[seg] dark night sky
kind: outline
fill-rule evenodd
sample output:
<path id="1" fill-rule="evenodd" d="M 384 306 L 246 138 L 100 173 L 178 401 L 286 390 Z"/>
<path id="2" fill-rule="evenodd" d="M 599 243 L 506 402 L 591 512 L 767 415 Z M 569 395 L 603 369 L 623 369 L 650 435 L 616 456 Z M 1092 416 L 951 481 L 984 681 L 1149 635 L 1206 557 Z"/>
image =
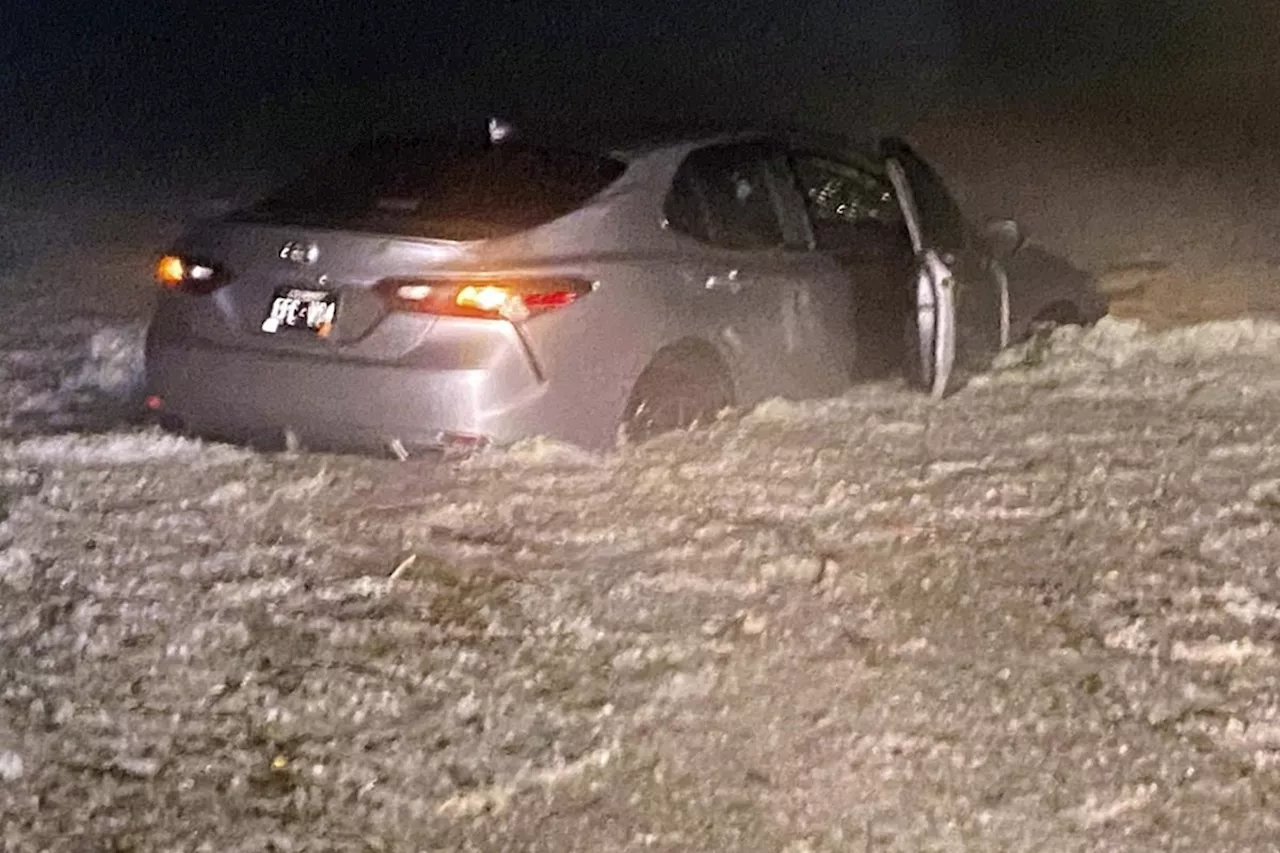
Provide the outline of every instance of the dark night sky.
<path id="1" fill-rule="evenodd" d="M 304 0 L 215 4 L 150 0 L 5 0 L 0 13 L 0 115 L 0 155 L 12 168 L 171 162 L 179 154 L 202 160 L 215 151 L 243 159 L 300 156 L 373 125 L 415 124 L 465 111 L 501 111 L 526 117 L 661 113 L 683 104 L 690 110 L 816 114 L 819 122 L 845 119 L 869 102 L 870 85 L 910 78 L 926 67 L 946 84 L 905 89 L 919 103 L 898 105 L 904 113 L 929 108 L 940 92 L 1031 92 L 1047 86 L 1083 83 L 1131 66 L 1174 67 L 1192 51 L 1215 49 L 1230 0 L 1208 19 L 1190 0 L 1121 4 L 1104 0 L 744 0 L 723 6 L 656 0 L 431 3 L 394 0 L 365 4 Z"/>

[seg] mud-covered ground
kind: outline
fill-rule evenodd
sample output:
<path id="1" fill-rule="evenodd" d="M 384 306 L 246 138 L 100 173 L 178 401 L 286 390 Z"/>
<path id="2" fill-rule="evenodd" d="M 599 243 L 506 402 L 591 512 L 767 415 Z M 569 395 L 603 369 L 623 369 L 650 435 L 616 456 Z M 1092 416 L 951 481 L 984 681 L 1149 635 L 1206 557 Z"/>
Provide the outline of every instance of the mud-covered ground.
<path id="1" fill-rule="evenodd" d="M 0 574 L 0 835 L 5 851 L 156 850 L 1265 850 L 1280 836 L 1280 703 L 1276 641 L 1280 633 L 1280 326 L 1243 322 L 1152 336 L 1111 320 L 1086 335 L 1072 329 L 1008 358 L 1005 369 L 937 405 L 891 384 L 861 388 L 836 401 L 768 404 L 708 429 L 598 456 L 541 441 L 444 465 L 309 455 L 270 456 L 132 430 L 0 440 L 5 506 Z"/>

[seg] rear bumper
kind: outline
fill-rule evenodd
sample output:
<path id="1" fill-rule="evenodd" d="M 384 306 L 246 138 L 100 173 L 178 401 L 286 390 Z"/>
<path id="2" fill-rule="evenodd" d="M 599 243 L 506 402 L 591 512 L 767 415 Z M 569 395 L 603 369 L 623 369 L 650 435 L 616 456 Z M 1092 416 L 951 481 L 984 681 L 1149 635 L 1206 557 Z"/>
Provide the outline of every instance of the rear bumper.
<path id="1" fill-rule="evenodd" d="M 400 446 L 410 451 L 444 449 L 461 444 L 506 444 L 533 434 L 554 432 L 554 424 L 546 423 L 542 402 L 549 390 L 531 374 L 515 382 L 490 368 L 442 369 L 369 363 L 325 361 L 294 355 L 248 352 L 211 346 L 149 340 L 146 353 L 147 393 L 160 399 L 156 414 L 170 426 L 208 437 L 278 444 L 291 434 L 306 448 L 368 450 Z"/>

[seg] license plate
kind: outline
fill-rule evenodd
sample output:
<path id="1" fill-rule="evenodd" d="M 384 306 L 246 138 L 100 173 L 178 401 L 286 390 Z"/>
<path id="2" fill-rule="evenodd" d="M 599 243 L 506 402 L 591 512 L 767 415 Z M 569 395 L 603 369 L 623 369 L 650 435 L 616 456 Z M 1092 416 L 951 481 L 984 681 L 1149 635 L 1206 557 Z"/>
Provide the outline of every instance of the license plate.
<path id="1" fill-rule="evenodd" d="M 337 294 L 331 292 L 296 288 L 282 288 L 275 291 L 267 316 L 261 325 L 261 331 L 274 335 L 283 329 L 294 329 L 308 331 L 322 338 L 331 334 L 337 311 Z"/>

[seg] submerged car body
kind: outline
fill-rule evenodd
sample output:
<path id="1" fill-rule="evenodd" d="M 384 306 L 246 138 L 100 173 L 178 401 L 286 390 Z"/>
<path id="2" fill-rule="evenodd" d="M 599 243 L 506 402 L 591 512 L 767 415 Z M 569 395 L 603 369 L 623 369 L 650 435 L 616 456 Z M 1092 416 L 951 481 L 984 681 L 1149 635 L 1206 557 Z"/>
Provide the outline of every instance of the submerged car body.
<path id="1" fill-rule="evenodd" d="M 879 150 L 842 150 L 793 135 L 731 133 L 595 149 L 535 145 L 516 138 L 470 142 L 395 138 L 375 140 L 310 172 L 257 204 L 191 230 L 162 258 L 158 277 L 164 286 L 145 344 L 148 399 L 171 425 L 199 434 L 240 439 L 292 438 L 307 447 L 390 448 L 397 454 L 546 435 L 592 447 L 611 445 L 622 429 L 636 437 L 710 418 L 720 409 L 776 396 L 807 397 L 839 393 L 855 377 L 898 369 L 940 394 L 955 382 L 950 365 L 977 366 L 1036 314 L 1037 305 L 1022 305 L 993 245 L 969 227 L 934 173 L 903 143 L 889 142 Z M 1072 294 L 1057 300 L 1087 314 Z"/>

